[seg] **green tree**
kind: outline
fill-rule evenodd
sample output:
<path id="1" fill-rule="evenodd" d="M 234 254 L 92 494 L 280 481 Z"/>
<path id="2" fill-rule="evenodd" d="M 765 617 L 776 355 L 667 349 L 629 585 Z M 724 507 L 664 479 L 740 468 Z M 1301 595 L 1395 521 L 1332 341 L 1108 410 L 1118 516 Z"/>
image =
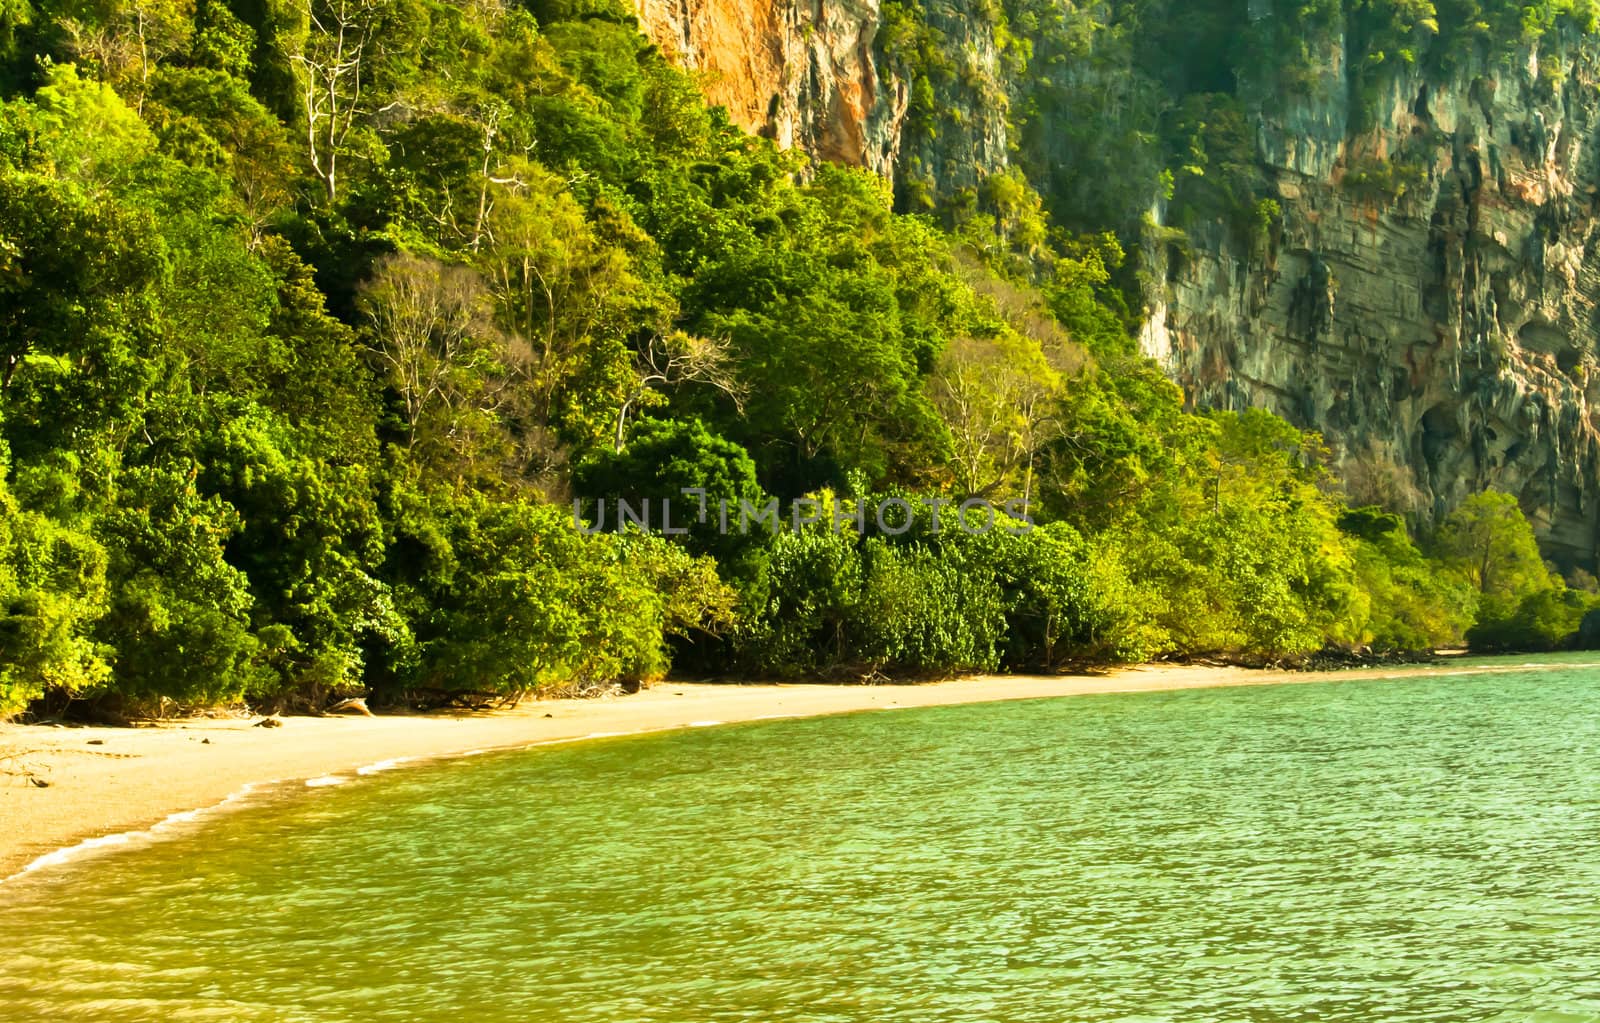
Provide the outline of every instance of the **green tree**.
<path id="1" fill-rule="evenodd" d="M 1480 622 L 1502 619 L 1510 616 L 1527 596 L 1552 588 L 1552 578 L 1541 557 L 1533 530 L 1513 496 L 1490 490 L 1469 498 L 1447 517 L 1434 538 L 1434 552 L 1446 564 L 1460 573 L 1480 595 Z"/>
<path id="2" fill-rule="evenodd" d="M 125 398 L 140 370 L 133 363 L 134 338 L 150 329 L 148 302 L 152 288 L 165 273 L 165 249 L 144 219 L 104 200 L 89 199 L 72 185 L 40 175 L 0 168 L 0 295 L 0 399 L 9 403 L 13 428 L 31 418 L 16 409 L 20 402 L 38 403 L 36 430 L 46 416 L 65 421 L 103 418 L 112 408 L 90 408 L 91 393 L 108 406 L 107 377 L 118 378 L 116 398 Z M 29 375 L 45 377 L 27 398 L 14 393 Z"/>
<path id="3" fill-rule="evenodd" d="M 1533 530 L 1513 496 L 1489 490 L 1466 500 L 1445 520 L 1434 537 L 1434 555 L 1461 576 L 1478 593 L 1478 614 L 1467 638 L 1474 650 L 1549 649 L 1577 630 L 1583 616 L 1581 601 L 1565 604 L 1563 581 L 1543 563 Z M 1565 629 L 1563 637 L 1553 635 Z"/>
<path id="4" fill-rule="evenodd" d="M 712 433 L 700 421 L 667 421 L 648 419 L 638 422 L 622 452 L 602 450 L 577 468 L 573 483 L 589 515 L 598 519 L 604 501 L 605 520 L 595 525 L 616 532 L 621 525 L 619 501 L 638 512 L 650 511 L 652 527 L 659 530 L 668 526 L 664 518 L 670 506 L 672 528 L 685 530 L 683 543 L 698 554 L 712 554 L 731 568 L 749 547 L 751 539 L 738 531 L 743 508 L 761 510 L 767 501 L 757 481 L 754 463 L 742 447 Z M 725 530 L 722 516 L 725 507 L 729 525 Z"/>
<path id="5" fill-rule="evenodd" d="M 372 466 L 329 464 L 307 454 L 296 434 L 264 409 L 247 405 L 227 409 L 195 450 L 201 468 L 196 484 L 201 496 L 223 500 L 238 513 L 241 527 L 226 540 L 226 561 L 248 577 L 252 599 L 251 626 L 275 675 L 266 695 L 288 702 L 319 706 L 329 697 L 361 689 L 368 646 L 404 646 L 406 625 L 395 611 L 392 593 L 377 576 L 384 557 L 385 525 L 380 515 Z"/>
<path id="6" fill-rule="evenodd" d="M 245 575 L 225 561 L 224 543 L 239 526 L 237 515 L 219 500 L 201 498 L 195 486 L 196 466 L 179 464 L 133 468 L 123 474 L 115 507 L 97 526 L 109 554 L 110 604 L 95 633 L 115 655 L 115 692 L 138 701 L 168 698 L 193 706 L 228 702 L 263 687 L 268 679 L 258 660 L 259 645 L 249 629 L 252 601 Z"/>
<path id="7" fill-rule="evenodd" d="M 93 639 L 92 628 L 107 603 L 106 550 L 73 522 L 61 522 L 24 508 L 5 483 L 10 465 L 5 443 L 0 440 L 0 719 L 11 716 L 46 694 L 71 695 L 93 693 L 111 677 L 105 649 Z"/>
<path id="8" fill-rule="evenodd" d="M 1367 598 L 1368 608 L 1362 634 L 1363 641 L 1380 650 L 1420 651 L 1459 645 L 1472 624 L 1478 606 L 1475 592 L 1456 572 L 1424 556 L 1408 534 L 1403 518 L 1372 507 L 1348 512 L 1340 519 L 1340 528 L 1356 542 L 1355 562 L 1360 588 Z"/>

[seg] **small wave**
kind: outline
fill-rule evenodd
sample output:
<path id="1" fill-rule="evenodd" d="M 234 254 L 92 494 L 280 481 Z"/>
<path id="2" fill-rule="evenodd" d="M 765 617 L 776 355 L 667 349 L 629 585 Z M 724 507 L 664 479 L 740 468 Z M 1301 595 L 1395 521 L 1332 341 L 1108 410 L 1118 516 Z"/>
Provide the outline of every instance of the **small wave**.
<path id="1" fill-rule="evenodd" d="M 337 786 L 348 783 L 351 779 L 346 776 L 338 775 L 329 775 L 311 779 L 305 782 L 306 787 L 316 788 Z"/>
<path id="2" fill-rule="evenodd" d="M 377 762 L 357 769 L 357 774 L 361 776 L 368 776 L 393 770 L 413 762 L 418 758 L 410 757 L 398 757 Z"/>
<path id="3" fill-rule="evenodd" d="M 44 869 L 61 866 L 103 850 L 128 846 L 137 843 L 154 841 L 170 830 L 222 811 L 246 799 L 259 788 L 277 783 L 248 783 L 218 803 L 209 806 L 174 813 L 148 828 L 131 830 L 87 839 L 36 858 L 8 877 L 0 878 L 0 885 Z"/>

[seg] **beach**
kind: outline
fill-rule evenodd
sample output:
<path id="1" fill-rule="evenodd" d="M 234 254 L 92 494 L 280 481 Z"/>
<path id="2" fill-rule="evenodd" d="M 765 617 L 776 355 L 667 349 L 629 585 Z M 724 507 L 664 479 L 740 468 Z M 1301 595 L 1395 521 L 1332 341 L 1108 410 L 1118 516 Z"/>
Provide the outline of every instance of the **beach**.
<path id="1" fill-rule="evenodd" d="M 794 717 L 1100 694 L 1409 677 L 1427 669 L 1387 668 L 1324 675 L 1202 666 L 1157 666 L 1126 669 L 1096 677 L 988 677 L 912 686 L 763 685 L 663 683 L 634 695 L 591 700 L 529 700 L 516 709 L 479 713 L 449 713 L 364 717 L 287 717 L 278 728 L 258 728 L 259 717 L 181 719 L 132 728 L 0 724 L 0 878 L 8 877 L 65 848 L 154 827 L 176 815 L 220 805 L 255 787 L 343 784 L 377 772 L 475 752 L 573 740 Z"/>

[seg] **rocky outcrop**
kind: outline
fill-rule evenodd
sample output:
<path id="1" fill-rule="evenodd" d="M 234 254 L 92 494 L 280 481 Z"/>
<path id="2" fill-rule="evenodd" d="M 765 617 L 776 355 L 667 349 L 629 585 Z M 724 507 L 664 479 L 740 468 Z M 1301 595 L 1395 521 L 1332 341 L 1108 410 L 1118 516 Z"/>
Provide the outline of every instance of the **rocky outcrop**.
<path id="1" fill-rule="evenodd" d="M 876 40 L 881 23 L 880 0 L 635 0 L 642 26 L 652 40 L 681 65 L 699 72 L 704 91 L 712 103 L 726 107 L 734 122 L 785 147 L 800 147 L 823 160 L 867 167 L 887 177 L 897 164 L 902 130 L 909 106 L 909 87 L 904 81 L 879 74 Z"/>
<path id="2" fill-rule="evenodd" d="M 1263 96 L 1255 101 L 1258 155 L 1283 213 L 1270 238 L 1244 241 L 1222 223 L 1190 229 L 1186 253 L 1151 251 L 1167 282 L 1141 341 L 1147 353 L 1164 363 L 1198 404 L 1221 407 L 1265 406 L 1327 435 L 1359 499 L 1383 500 L 1439 515 L 1469 494 L 1491 487 L 1518 495 L 1552 558 L 1593 571 L 1600 534 L 1600 373 L 1596 373 L 1600 266 L 1591 258 L 1600 242 L 1600 73 L 1594 47 L 1572 40 L 1504 62 L 1466 67 L 1444 81 L 1409 73 L 1392 76 L 1370 111 L 1352 111 L 1354 91 L 1336 38 L 1325 57 L 1321 85 L 1301 97 Z M 1349 131 L 1364 116 L 1375 128 Z"/>
<path id="3" fill-rule="evenodd" d="M 907 126 L 898 165 L 893 170 L 901 206 L 919 211 L 980 187 L 987 176 L 1008 167 L 1010 159 L 1010 92 L 992 17 L 981 13 L 982 0 L 924 0 L 922 24 L 931 41 L 931 48 L 942 56 L 941 65 L 934 69 L 889 68 L 891 75 L 912 78 L 912 85 L 927 90 Z"/>
<path id="4" fill-rule="evenodd" d="M 1188 224 L 1181 245 L 1154 229 L 1144 254 L 1150 314 L 1139 341 L 1203 407 L 1267 407 L 1328 437 L 1356 501 L 1375 501 L 1437 518 L 1471 493 L 1490 487 L 1517 494 L 1551 556 L 1566 566 L 1596 570 L 1600 539 L 1600 260 L 1600 74 L 1600 42 L 1556 35 L 1507 59 L 1461 60 L 1446 78 L 1409 70 L 1390 75 L 1375 91 L 1360 88 L 1335 30 L 1304 88 L 1291 92 L 1241 77 L 1239 92 L 1249 108 L 1260 172 L 1281 213 L 1265 236 L 1240 238 L 1238 216 Z M 901 207 L 920 211 L 963 199 L 1010 162 L 1009 109 L 1022 82 L 1009 80 L 992 8 L 985 0 L 922 0 L 918 67 L 884 55 L 882 0 L 635 0 L 648 33 L 665 51 L 703 74 L 704 89 L 742 125 L 826 160 L 864 166 L 894 180 Z M 1082 145 L 1153 131 L 1159 116 L 1143 99 L 1159 88 L 1144 70 L 1088 58 L 1050 65 L 1052 88 L 1105 100 L 1034 111 L 1030 164 L 1038 185 Z M 1116 217 L 1090 179 L 1052 197 L 1058 221 L 1086 226 L 1075 201 Z M 1148 120 L 1052 139 L 1049 117 L 1097 109 L 1098 117 Z M 1155 226 L 1164 216 L 1154 170 L 1133 164 L 1159 155 L 1128 149 L 1121 174 L 1129 183 L 1148 179 Z M 1251 0 L 1250 20 L 1272 17 L 1272 6 Z"/>
<path id="5" fill-rule="evenodd" d="M 878 42 L 884 19 L 880 0 L 634 0 L 644 31 L 670 58 L 700 74 L 703 91 L 712 103 L 726 108 L 735 124 L 775 140 L 781 148 L 798 147 L 822 160 L 867 168 L 897 183 L 902 203 L 914 208 L 979 187 L 986 175 L 1009 165 L 1009 98 L 995 23 L 980 0 L 925 0 L 915 31 L 928 34 L 938 67 L 914 70 L 885 57 Z M 912 89 L 920 85 L 927 90 L 913 119 Z"/>

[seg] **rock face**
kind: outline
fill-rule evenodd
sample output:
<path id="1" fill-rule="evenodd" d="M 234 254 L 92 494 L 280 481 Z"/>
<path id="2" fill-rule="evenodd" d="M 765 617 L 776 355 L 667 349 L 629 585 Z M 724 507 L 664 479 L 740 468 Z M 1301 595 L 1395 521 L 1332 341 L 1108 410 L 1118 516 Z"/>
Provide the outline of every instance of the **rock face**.
<path id="1" fill-rule="evenodd" d="M 913 75 L 884 56 L 878 40 L 883 24 L 882 0 L 634 0 L 643 30 L 672 60 L 699 73 L 708 100 L 727 109 L 735 123 L 786 148 L 799 147 L 822 160 L 867 168 L 898 183 L 902 202 L 914 207 L 929 198 L 978 187 L 986 175 L 1008 165 L 1008 97 L 992 15 L 983 12 L 984 0 L 926 0 L 921 20 L 951 64 L 930 83 L 926 105 L 933 116 L 911 123 Z"/>
<path id="2" fill-rule="evenodd" d="M 1152 283 L 1141 344 L 1203 407 L 1266 407 L 1327 436 L 1357 501 L 1377 501 L 1438 517 L 1471 493 L 1490 487 L 1516 494 L 1551 556 L 1565 566 L 1596 570 L 1600 535 L 1600 143 L 1600 43 L 1554 33 L 1508 60 L 1463 62 L 1445 79 L 1410 70 L 1390 75 L 1373 95 L 1358 88 L 1338 32 L 1324 39 L 1313 86 L 1297 95 L 1240 81 L 1256 138 L 1256 159 L 1282 214 L 1263 236 L 1239 238 L 1237 223 L 1189 224 L 1183 247 L 1152 240 L 1143 255 Z M 1008 83 L 991 4 L 981 0 L 923 0 L 924 24 L 944 60 L 941 74 L 911 70 L 883 57 L 881 0 L 635 0 L 649 35 L 670 54 L 704 74 L 704 88 L 742 125 L 827 160 L 867 167 L 895 180 L 901 206 L 917 211 L 973 188 L 1009 164 Z M 1115 92 L 1102 82 L 1084 87 L 1096 95 Z M 1153 219 L 1164 215 L 1152 181 Z M 1252 0 L 1251 18 L 1271 16 Z"/>
<path id="3" fill-rule="evenodd" d="M 1365 131 L 1351 131 L 1353 91 L 1337 39 L 1325 56 L 1322 85 L 1305 99 L 1274 97 L 1255 102 L 1258 157 L 1278 197 L 1282 220 L 1267 239 L 1244 243 L 1221 225 L 1192 233 L 1187 259 L 1152 251 L 1168 282 L 1142 339 L 1146 352 L 1166 365 L 1198 404 L 1228 408 L 1263 405 L 1330 438 L 1359 499 L 1382 499 L 1439 515 L 1469 494 L 1491 487 L 1516 494 L 1556 561 L 1593 570 L 1600 531 L 1600 378 L 1597 371 L 1600 221 L 1600 109 L 1595 48 L 1570 39 L 1541 53 L 1526 49 L 1512 62 L 1464 68 L 1444 82 L 1404 73 L 1387 81 Z"/>
<path id="4" fill-rule="evenodd" d="M 891 170 L 896 180 L 898 197 L 903 207 L 919 211 L 959 192 L 978 189 L 988 175 L 1006 168 L 1010 161 L 1009 97 L 1001 54 L 991 17 L 979 13 L 983 0 L 924 0 L 923 21 L 950 65 L 940 74 L 927 77 L 929 96 L 906 126 L 897 164 Z M 908 73 L 905 67 L 889 67 L 888 72 L 896 77 Z"/>
<path id="5" fill-rule="evenodd" d="M 701 74 L 703 88 L 712 103 L 725 106 L 736 124 L 773 139 L 782 147 L 800 147 L 823 160 L 867 167 L 887 178 L 897 164 L 902 130 L 910 103 L 907 83 L 880 75 L 875 41 L 881 24 L 880 0 L 635 0 L 644 31 L 670 57 Z"/>

